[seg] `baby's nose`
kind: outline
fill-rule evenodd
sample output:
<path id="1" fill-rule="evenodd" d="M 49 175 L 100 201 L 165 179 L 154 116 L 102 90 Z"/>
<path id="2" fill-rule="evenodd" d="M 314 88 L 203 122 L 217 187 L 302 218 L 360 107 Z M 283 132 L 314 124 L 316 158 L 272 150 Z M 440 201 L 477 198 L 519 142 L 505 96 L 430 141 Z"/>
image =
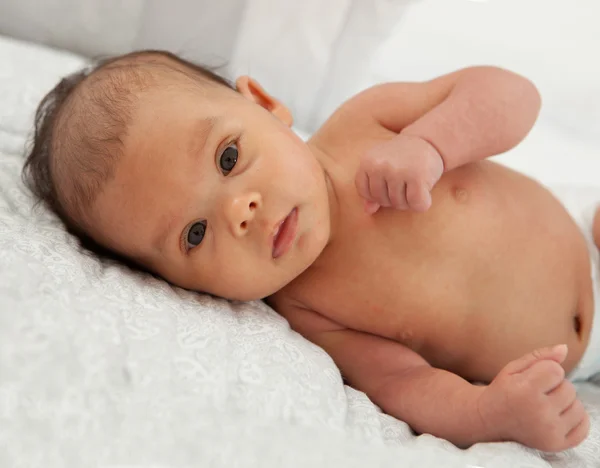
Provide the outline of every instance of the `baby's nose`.
<path id="1" fill-rule="evenodd" d="M 228 222 L 234 235 L 239 236 L 244 235 L 248 230 L 256 214 L 262 203 L 261 195 L 256 192 L 250 192 L 233 197 L 229 200 L 226 207 Z"/>

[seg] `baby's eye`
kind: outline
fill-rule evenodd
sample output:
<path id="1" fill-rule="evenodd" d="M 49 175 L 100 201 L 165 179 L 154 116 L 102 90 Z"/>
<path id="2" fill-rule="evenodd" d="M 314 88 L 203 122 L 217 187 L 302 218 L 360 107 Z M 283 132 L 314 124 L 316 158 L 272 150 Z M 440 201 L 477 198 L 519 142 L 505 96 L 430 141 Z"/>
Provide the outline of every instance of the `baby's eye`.
<path id="1" fill-rule="evenodd" d="M 228 175 L 230 171 L 234 168 L 238 158 L 238 150 L 236 144 L 230 144 L 222 153 L 219 160 L 219 165 L 224 175 Z"/>
<path id="2" fill-rule="evenodd" d="M 199 245 L 202 241 L 205 233 L 206 227 L 206 221 L 199 221 L 192 224 L 187 233 L 187 237 L 186 241 L 188 249 L 191 249 Z"/>

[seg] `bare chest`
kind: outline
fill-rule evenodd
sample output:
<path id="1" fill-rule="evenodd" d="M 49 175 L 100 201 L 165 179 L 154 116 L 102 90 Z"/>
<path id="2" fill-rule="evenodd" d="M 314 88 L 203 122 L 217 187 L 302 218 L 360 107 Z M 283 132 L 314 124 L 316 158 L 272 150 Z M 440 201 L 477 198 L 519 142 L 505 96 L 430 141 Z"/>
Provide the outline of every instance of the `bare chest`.
<path id="1" fill-rule="evenodd" d="M 494 375 L 506 362 L 538 346 L 576 340 L 573 325 L 574 316 L 589 314 L 589 266 L 585 244 L 579 230 L 559 203 L 544 189 L 529 179 L 491 162 L 483 162 L 461 168 L 445 175 L 433 191 L 433 207 L 425 214 L 383 210 L 372 216 L 366 215 L 350 181 L 338 181 L 340 210 L 335 231 L 336 235 L 316 263 L 283 291 L 296 301 L 346 327 L 396 340 L 412 348 L 434 365 L 454 371 L 466 377 L 482 380 Z"/>

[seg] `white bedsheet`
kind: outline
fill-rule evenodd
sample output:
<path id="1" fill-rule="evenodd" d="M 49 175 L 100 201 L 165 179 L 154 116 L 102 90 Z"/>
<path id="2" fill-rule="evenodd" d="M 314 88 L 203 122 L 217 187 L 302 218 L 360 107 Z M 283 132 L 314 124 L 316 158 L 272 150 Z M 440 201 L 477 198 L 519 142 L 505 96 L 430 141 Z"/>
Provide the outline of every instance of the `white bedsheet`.
<path id="1" fill-rule="evenodd" d="M 43 210 L 31 211 L 31 200 L 19 180 L 25 137 L 31 126 L 32 112 L 44 92 L 61 76 L 83 63 L 78 57 L 0 38 L 0 466 L 88 467 L 117 465 L 261 467 L 299 466 L 466 467 L 600 467 L 600 389 L 588 384 L 578 387 L 593 419 L 591 437 L 577 449 L 556 455 L 541 454 L 513 443 L 479 444 L 464 452 L 432 436 L 414 437 L 405 424 L 381 413 L 363 394 L 344 385 L 331 359 L 320 349 L 290 330 L 286 321 L 261 303 L 230 303 L 174 288 L 163 282 L 84 255 L 54 217 Z"/>

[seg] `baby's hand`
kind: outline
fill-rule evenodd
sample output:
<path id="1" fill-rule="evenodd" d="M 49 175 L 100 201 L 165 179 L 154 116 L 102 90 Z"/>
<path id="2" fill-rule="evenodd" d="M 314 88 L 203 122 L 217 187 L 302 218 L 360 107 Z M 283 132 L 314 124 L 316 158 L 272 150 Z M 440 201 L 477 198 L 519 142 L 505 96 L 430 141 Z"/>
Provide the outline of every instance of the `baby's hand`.
<path id="1" fill-rule="evenodd" d="M 369 150 L 362 159 L 355 181 L 359 193 L 366 201 L 366 210 L 370 213 L 374 213 L 381 207 L 391 207 L 402 210 L 409 209 L 417 211 L 426 211 L 431 205 L 431 198 L 430 191 L 441 176 L 444 170 L 444 163 L 440 154 L 430 143 L 416 136 L 400 134 L 392 139 Z"/>
<path id="2" fill-rule="evenodd" d="M 549 452 L 561 451 L 576 446 L 586 438 L 589 430 L 589 418 L 582 404 L 577 398 L 575 387 L 564 376 L 564 371 L 560 364 L 565 359 L 567 352 L 566 344 L 553 347 L 540 349 L 508 364 L 482 393 L 479 403 L 480 413 L 485 425 L 502 440 L 513 440 L 533 448 Z"/>

